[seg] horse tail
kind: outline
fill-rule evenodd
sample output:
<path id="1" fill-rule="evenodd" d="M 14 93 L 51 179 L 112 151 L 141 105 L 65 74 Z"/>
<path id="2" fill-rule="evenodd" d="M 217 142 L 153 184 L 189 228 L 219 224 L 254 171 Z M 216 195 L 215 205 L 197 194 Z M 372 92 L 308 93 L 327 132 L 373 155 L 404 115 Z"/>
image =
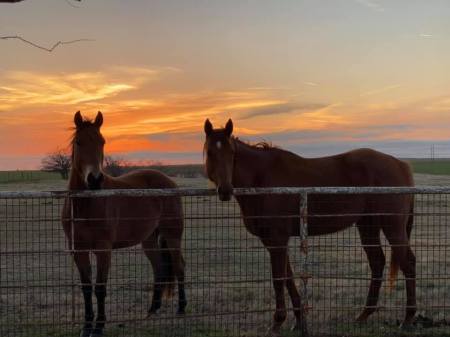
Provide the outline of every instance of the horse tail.
<path id="1" fill-rule="evenodd" d="M 400 262 L 396 261 L 396 257 L 394 253 L 394 251 L 392 251 L 389 276 L 389 289 L 392 291 L 394 287 L 396 279 L 398 274 L 399 268 L 399 263 Z M 408 241 L 409 242 L 412 230 L 413 223 L 414 219 L 414 201 L 412 201 L 408 218 L 406 225 L 406 230 Z"/>
<path id="2" fill-rule="evenodd" d="M 173 266 L 173 262 L 172 258 L 166 239 L 160 236 L 159 239 L 159 246 L 161 254 L 161 259 L 160 274 L 162 285 L 162 298 L 170 298 L 173 296 L 175 287 L 175 275 Z"/>

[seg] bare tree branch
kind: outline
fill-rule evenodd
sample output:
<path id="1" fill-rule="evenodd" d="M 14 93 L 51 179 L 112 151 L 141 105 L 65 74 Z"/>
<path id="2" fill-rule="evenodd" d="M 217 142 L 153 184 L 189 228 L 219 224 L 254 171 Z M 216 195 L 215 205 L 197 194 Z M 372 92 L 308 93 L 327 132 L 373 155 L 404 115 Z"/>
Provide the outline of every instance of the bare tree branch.
<path id="1" fill-rule="evenodd" d="M 71 44 L 79 42 L 95 41 L 92 39 L 79 39 L 68 41 L 59 41 L 49 48 L 42 46 L 16 35 L 17 36 L 0 36 L 0 39 L 3 40 L 13 39 L 17 39 L 27 44 L 32 45 L 32 46 L 48 52 L 51 52 L 59 46 L 62 45 Z M 19 1 L 23 1 L 21 0 L 16 0 Z"/>
<path id="2" fill-rule="evenodd" d="M 0 0 L 0 3 L 15 3 L 25 1 L 23 0 Z M 73 1 L 77 1 L 81 2 L 81 0 L 75 0 Z"/>
<path id="3" fill-rule="evenodd" d="M 76 5 L 72 4 L 70 0 L 65 0 L 68 5 L 74 8 L 81 8 L 78 6 L 74 6 Z M 81 0 L 74 0 L 77 1 L 81 2 Z"/>
<path id="4" fill-rule="evenodd" d="M 45 171 L 52 172 L 56 172 L 60 173 L 63 179 L 68 179 L 69 172 L 71 165 L 71 158 L 70 154 L 66 151 L 62 149 L 56 149 L 54 152 L 47 155 L 42 159 L 41 164 L 41 169 Z"/>
<path id="5" fill-rule="evenodd" d="M 117 177 L 125 173 L 130 165 L 128 162 L 123 159 L 119 157 L 115 157 L 108 155 L 107 154 L 104 158 L 103 167 L 104 171 L 110 175 L 114 177 Z"/>
<path id="6" fill-rule="evenodd" d="M 68 41 L 59 41 L 57 42 L 52 46 L 50 48 L 42 46 L 28 40 L 27 40 L 20 36 L 16 35 L 17 36 L 0 36 L 0 40 L 17 39 L 23 42 L 39 49 L 44 50 L 48 52 L 51 52 L 59 46 L 61 45 L 77 43 L 78 42 L 93 41 L 95 40 L 89 39 L 80 39 Z M 16 3 L 24 1 L 25 0 L 0 0 L 0 3 Z M 65 1 L 71 6 L 75 8 L 79 8 L 79 7 L 72 5 L 69 0 Z M 75 1 L 81 2 L 81 0 L 72 0 Z"/>

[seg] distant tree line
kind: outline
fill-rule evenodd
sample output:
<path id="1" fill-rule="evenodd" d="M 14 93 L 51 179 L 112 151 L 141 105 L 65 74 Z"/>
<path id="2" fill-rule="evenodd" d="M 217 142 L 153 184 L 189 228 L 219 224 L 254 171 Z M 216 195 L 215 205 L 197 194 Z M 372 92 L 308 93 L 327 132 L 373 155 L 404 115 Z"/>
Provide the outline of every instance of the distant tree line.
<path id="1" fill-rule="evenodd" d="M 140 164 L 131 163 L 119 157 L 108 155 L 104 157 L 103 170 L 108 174 L 114 177 L 116 177 L 133 170 L 140 169 L 146 169 L 151 168 L 162 172 L 173 177 L 180 176 L 188 178 L 193 178 L 201 176 L 205 176 L 203 165 L 199 164 L 177 165 L 165 165 L 161 162 L 147 162 Z M 68 179 L 71 166 L 71 155 L 66 150 L 58 149 L 43 158 L 41 162 L 41 170 L 48 172 L 56 172 L 60 174 L 62 178 L 66 180 Z"/>
<path id="2" fill-rule="evenodd" d="M 43 158 L 41 162 L 41 170 L 48 172 L 56 172 L 60 174 L 63 179 L 68 179 L 71 166 L 71 156 L 66 150 L 58 149 L 51 153 L 50 153 Z M 110 156 L 105 156 L 103 168 L 106 173 L 112 176 L 118 176 L 126 172 L 128 165 L 128 163 L 124 160 L 122 158 Z"/>

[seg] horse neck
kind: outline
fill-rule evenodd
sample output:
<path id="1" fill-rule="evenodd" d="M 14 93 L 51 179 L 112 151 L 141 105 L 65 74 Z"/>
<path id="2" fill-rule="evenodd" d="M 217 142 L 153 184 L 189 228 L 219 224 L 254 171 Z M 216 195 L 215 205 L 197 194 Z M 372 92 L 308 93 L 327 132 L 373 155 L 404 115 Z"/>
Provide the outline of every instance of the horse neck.
<path id="1" fill-rule="evenodd" d="M 269 151 L 261 151 L 239 141 L 235 140 L 236 149 L 234 162 L 233 175 L 233 186 L 238 188 L 241 187 L 256 187 L 260 186 L 260 179 L 264 174 L 271 158 Z"/>

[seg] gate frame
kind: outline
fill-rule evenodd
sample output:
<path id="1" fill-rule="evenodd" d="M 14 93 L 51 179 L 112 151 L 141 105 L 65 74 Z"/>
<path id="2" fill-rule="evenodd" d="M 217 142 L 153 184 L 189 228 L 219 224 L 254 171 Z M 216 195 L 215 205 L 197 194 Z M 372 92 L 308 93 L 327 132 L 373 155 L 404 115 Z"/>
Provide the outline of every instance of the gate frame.
<path id="1" fill-rule="evenodd" d="M 416 195 L 425 194 L 450 194 L 450 187 L 434 186 L 422 186 L 420 187 L 282 187 L 260 188 L 236 188 L 232 191 L 234 195 L 258 195 L 263 194 L 286 195 L 300 195 L 299 213 L 300 219 L 300 245 L 301 255 L 304 255 L 300 279 L 302 283 L 300 291 L 302 296 L 302 314 L 304 321 L 300 335 L 306 337 L 308 336 L 307 322 L 308 300 L 308 291 L 307 282 L 312 276 L 308 274 L 307 268 L 308 264 L 308 213 L 307 211 L 309 194 L 332 194 L 341 195 L 364 194 L 392 194 L 396 195 L 405 194 L 412 194 Z M 114 196 L 147 197 L 152 196 L 156 197 L 175 196 L 183 197 L 202 196 L 212 196 L 217 195 L 216 190 L 212 189 L 190 188 L 175 188 L 173 189 L 129 189 L 70 191 L 0 191 L 0 199 L 52 198 L 53 199 L 76 198 L 109 197 Z M 75 267 L 72 261 L 72 324 L 76 324 L 74 317 L 75 313 L 75 290 L 76 284 L 74 271 Z M 71 206 L 72 238 L 74 229 L 73 222 L 73 205 L 71 201 Z M 73 241 L 72 247 L 65 252 L 73 254 L 74 250 Z"/>

